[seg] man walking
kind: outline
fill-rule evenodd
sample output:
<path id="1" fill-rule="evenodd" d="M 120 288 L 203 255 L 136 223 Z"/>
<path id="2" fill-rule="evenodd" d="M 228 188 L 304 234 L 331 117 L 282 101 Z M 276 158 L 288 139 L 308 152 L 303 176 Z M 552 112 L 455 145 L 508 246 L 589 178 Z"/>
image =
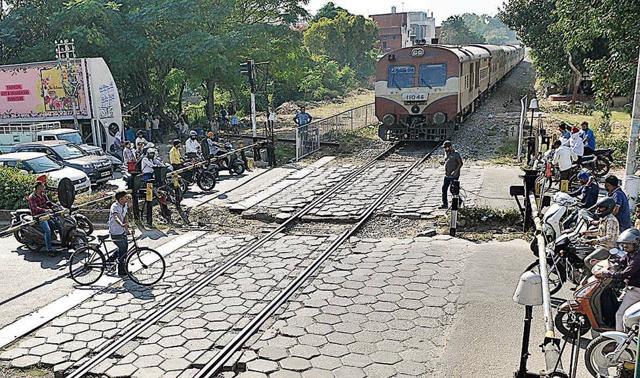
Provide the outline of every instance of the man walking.
<path id="1" fill-rule="evenodd" d="M 453 147 L 451 141 L 445 141 L 443 145 L 445 153 L 445 162 L 444 160 L 445 173 L 444 182 L 442 188 L 442 205 L 439 209 L 448 209 L 448 192 L 449 188 L 453 182 L 459 180 L 461 170 L 463 163 L 461 156 Z"/>
<path id="2" fill-rule="evenodd" d="M 111 206 L 109 216 L 108 224 L 110 236 L 114 243 L 118 248 L 117 254 L 109 258 L 112 261 L 117 260 L 117 274 L 121 277 L 127 275 L 126 270 L 126 262 L 125 260 L 128 248 L 127 233 L 128 235 L 128 225 L 126 219 L 128 208 L 127 204 L 128 200 L 128 195 L 126 191 L 120 191 L 115 194 L 115 201 Z"/>
<path id="3" fill-rule="evenodd" d="M 616 204 L 615 208 L 613 209 L 613 213 L 618 220 L 620 228 L 620 233 L 630 228 L 632 224 L 631 221 L 629 201 L 627 196 L 619 185 L 619 179 L 613 175 L 609 175 L 605 180 L 605 187 L 608 193 L 608 196 L 613 198 Z"/>

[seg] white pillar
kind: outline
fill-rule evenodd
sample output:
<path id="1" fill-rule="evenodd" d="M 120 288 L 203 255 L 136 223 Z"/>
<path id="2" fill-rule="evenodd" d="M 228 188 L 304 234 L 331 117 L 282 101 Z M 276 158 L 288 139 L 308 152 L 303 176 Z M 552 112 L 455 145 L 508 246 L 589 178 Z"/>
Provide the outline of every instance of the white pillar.
<path id="1" fill-rule="evenodd" d="M 639 59 L 637 73 L 631 124 L 631 128 L 629 136 L 628 148 L 625 173 L 625 177 L 623 185 L 623 189 L 629 198 L 632 211 L 635 207 L 635 203 L 638 198 L 639 187 L 638 182 L 639 178 L 636 176 L 637 166 L 637 154 L 638 140 L 640 132 L 640 57 Z"/>

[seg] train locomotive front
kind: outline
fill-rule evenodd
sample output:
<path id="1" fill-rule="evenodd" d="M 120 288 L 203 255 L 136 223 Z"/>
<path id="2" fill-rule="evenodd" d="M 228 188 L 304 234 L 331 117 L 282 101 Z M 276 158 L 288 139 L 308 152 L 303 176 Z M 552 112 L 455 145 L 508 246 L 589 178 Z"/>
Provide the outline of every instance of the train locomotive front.
<path id="1" fill-rule="evenodd" d="M 376 115 L 379 121 L 379 135 L 382 140 L 405 141 L 442 141 L 448 139 L 455 128 L 468 114 L 472 113 L 480 102 L 488 93 L 490 88 L 503 78 L 522 58 L 521 48 L 483 45 L 462 46 L 423 45 L 403 48 L 387 54 L 378 61 L 376 68 L 375 99 Z M 512 62 L 508 62 L 507 55 L 512 49 L 517 55 Z M 497 53 L 491 51 L 488 47 L 496 48 Z"/>

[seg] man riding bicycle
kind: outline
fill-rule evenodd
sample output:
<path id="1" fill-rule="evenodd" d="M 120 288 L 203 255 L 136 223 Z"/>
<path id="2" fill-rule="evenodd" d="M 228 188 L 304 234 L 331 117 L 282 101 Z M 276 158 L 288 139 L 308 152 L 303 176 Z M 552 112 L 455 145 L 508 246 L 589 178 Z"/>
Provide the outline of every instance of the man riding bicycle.
<path id="1" fill-rule="evenodd" d="M 125 261 L 128 248 L 128 243 L 127 238 L 129 230 L 126 218 L 128 210 L 128 193 L 125 191 L 120 191 L 115 194 L 115 202 L 111 205 L 108 223 L 110 237 L 118 248 L 118 252 L 109 258 L 113 261 L 117 259 L 117 274 L 121 277 L 127 275 Z"/>

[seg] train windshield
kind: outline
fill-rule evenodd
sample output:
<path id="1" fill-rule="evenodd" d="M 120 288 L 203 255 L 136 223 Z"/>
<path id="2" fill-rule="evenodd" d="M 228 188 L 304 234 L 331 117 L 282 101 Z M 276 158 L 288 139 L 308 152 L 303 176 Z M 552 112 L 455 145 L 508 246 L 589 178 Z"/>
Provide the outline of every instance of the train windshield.
<path id="1" fill-rule="evenodd" d="M 447 65 L 445 64 L 431 64 L 427 65 L 420 65 L 420 87 L 441 87 L 446 85 Z"/>
<path id="2" fill-rule="evenodd" d="M 390 88 L 395 88 L 399 89 L 404 88 L 409 88 L 414 86 L 415 78 L 415 66 L 409 65 L 404 66 L 390 66 L 388 72 L 388 77 L 387 86 Z"/>

